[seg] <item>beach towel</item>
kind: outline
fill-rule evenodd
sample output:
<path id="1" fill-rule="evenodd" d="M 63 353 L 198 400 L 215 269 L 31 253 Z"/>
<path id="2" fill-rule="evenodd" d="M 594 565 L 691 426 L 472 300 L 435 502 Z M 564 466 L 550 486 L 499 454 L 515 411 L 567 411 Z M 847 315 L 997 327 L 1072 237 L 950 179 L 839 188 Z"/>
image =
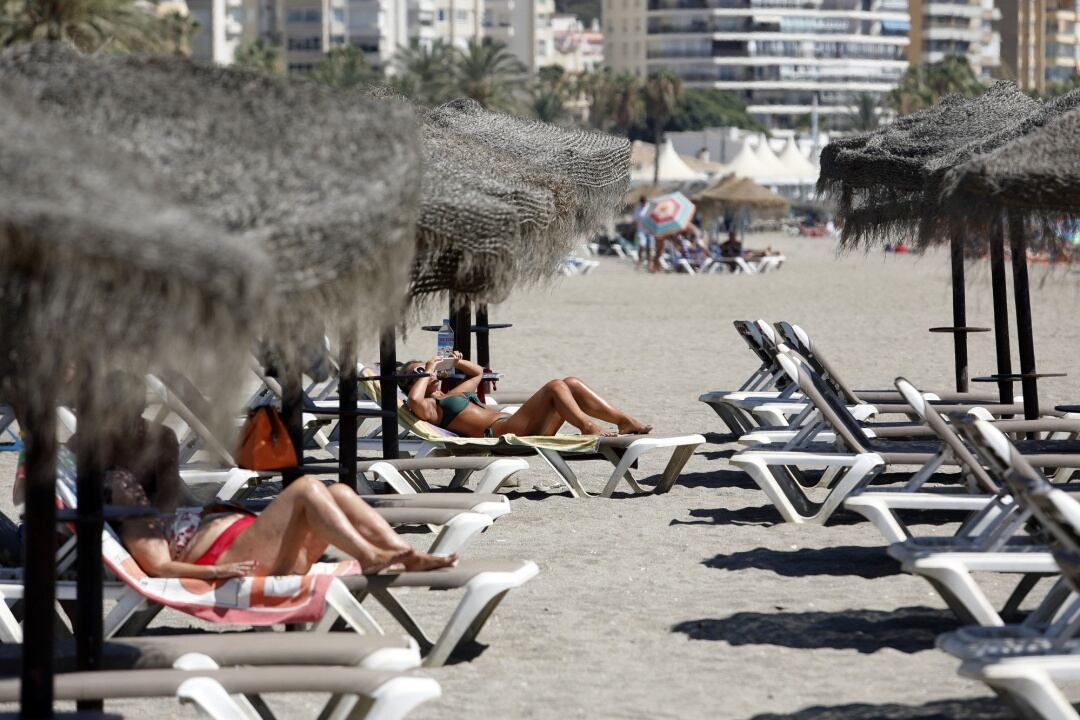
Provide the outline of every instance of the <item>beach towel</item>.
<path id="1" fill-rule="evenodd" d="M 283 623 L 304 623 L 317 621 L 324 614 L 327 590 L 336 576 L 361 574 L 359 562 L 316 563 L 306 575 L 246 577 L 210 581 L 187 578 L 159 578 L 148 576 L 130 555 L 112 529 L 106 526 L 102 536 L 103 559 L 107 568 L 125 584 L 147 599 L 207 621 L 231 624 L 262 626 Z M 62 505 L 73 509 L 77 507 L 75 454 L 63 447 L 57 458 L 57 495 Z"/>

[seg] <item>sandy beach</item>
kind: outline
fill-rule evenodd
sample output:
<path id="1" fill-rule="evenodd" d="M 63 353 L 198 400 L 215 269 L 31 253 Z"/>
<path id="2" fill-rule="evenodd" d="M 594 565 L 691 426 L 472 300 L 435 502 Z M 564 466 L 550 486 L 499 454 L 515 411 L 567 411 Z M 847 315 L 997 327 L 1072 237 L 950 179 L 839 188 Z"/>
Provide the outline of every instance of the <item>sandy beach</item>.
<path id="1" fill-rule="evenodd" d="M 442 685 L 444 697 L 415 711 L 416 719 L 501 718 L 958 718 L 1011 717 L 985 687 L 956 676 L 957 661 L 933 648 L 934 636 L 958 625 L 926 581 L 900 574 L 873 525 L 842 513 L 828 527 L 786 526 L 751 480 L 726 462 L 736 446 L 713 411 L 696 399 L 704 391 L 736 388 L 757 364 L 730 325 L 737 318 L 785 319 L 802 325 L 856 388 L 883 389 L 901 374 L 923 389 L 948 389 L 952 379 L 950 338 L 926 330 L 951 323 L 947 252 L 916 256 L 857 251 L 838 256 L 832 239 L 748 236 L 747 247 L 778 247 L 789 259 L 781 271 L 761 276 L 646 275 L 625 261 L 604 257 L 594 274 L 522 291 L 491 311 L 491 320 L 515 325 L 492 336 L 493 364 L 507 376 L 504 390 L 530 391 L 552 377 L 579 376 L 624 409 L 654 424 L 656 434 L 704 433 L 706 439 L 669 495 L 572 500 L 550 489 L 549 470 L 536 460 L 511 495 L 514 510 L 468 548 L 468 558 L 536 560 L 542 573 L 503 601 L 467 658 L 430 672 Z M 1043 407 L 1077 399 L 1079 327 L 1075 321 L 1078 279 L 1068 271 L 1031 269 L 1038 369 L 1069 374 L 1041 384 Z M 969 325 L 993 326 L 988 269 L 977 261 L 968 270 Z M 195 712 L 172 701 L 111 702 L 106 708 L 135 717 L 193 717 Z M 421 619 L 446 617 L 453 601 L 444 593 L 412 591 L 405 598 Z M 989 332 L 971 337 L 972 375 L 993 373 L 993 337 Z M 313 717 L 314 697 L 275 697 L 269 703 L 285 717 Z M 429 356 L 435 347 L 434 335 L 414 330 L 399 347 L 399 358 Z M 12 513 L 9 490 L 15 457 L 0 453 L 4 512 Z M 608 472 L 606 464 L 576 464 L 587 486 L 597 490 Z M 207 627 L 169 611 L 153 627 Z M 648 482 L 663 466 L 655 457 L 637 474 Z M 955 525 L 917 524 L 919 534 L 947 533 Z"/>

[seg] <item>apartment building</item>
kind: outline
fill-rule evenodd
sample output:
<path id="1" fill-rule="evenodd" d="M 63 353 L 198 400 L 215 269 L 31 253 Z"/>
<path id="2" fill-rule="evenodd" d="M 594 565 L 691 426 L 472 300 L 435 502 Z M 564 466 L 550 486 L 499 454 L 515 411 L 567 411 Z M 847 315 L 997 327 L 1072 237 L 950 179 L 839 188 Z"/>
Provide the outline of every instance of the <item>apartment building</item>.
<path id="1" fill-rule="evenodd" d="M 485 38 L 505 45 L 527 69 L 530 76 L 534 75 L 539 68 L 554 63 L 555 48 L 552 21 L 555 11 L 555 0 L 485 0 L 483 24 Z"/>
<path id="2" fill-rule="evenodd" d="M 996 74 L 999 63 L 1000 39 L 994 26 L 1001 16 L 1000 12 L 994 5 L 994 0 L 909 0 L 911 23 L 909 58 L 912 62 L 937 63 L 950 56 L 966 57 L 975 74 L 985 80 Z"/>
<path id="3" fill-rule="evenodd" d="M 907 0 L 604 0 L 603 9 L 606 59 L 614 70 L 642 77 L 663 66 L 678 74 L 689 87 L 722 89 L 738 94 L 748 105 L 749 112 L 776 128 L 791 128 L 812 110 L 841 124 L 850 117 L 855 96 L 864 93 L 879 97 L 894 87 L 906 69 L 910 22 Z"/>
<path id="4" fill-rule="evenodd" d="M 257 0 L 187 0 L 187 10 L 190 16 L 197 24 L 197 28 L 191 39 L 192 59 L 198 62 L 228 65 L 234 61 L 236 49 L 242 45 L 253 41 L 259 36 Z"/>
<path id="5" fill-rule="evenodd" d="M 1048 85 L 1064 80 L 1080 71 L 1080 35 L 1078 29 L 1078 0 L 998 0 L 1001 17 L 999 27 L 1001 39 L 1001 60 L 1003 76 L 1015 79 L 1023 89 L 1044 91 Z"/>

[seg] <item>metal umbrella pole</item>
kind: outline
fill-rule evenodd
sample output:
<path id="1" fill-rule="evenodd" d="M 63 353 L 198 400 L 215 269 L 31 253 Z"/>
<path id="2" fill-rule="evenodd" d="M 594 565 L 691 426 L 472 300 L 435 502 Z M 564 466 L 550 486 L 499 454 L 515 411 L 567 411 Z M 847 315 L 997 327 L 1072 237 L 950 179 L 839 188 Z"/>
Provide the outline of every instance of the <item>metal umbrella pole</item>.
<path id="1" fill-rule="evenodd" d="M 397 410 L 397 387 L 395 377 L 397 362 L 395 330 L 393 326 L 383 327 L 380 337 L 380 387 L 382 418 L 382 450 L 384 459 L 396 459 L 400 457 L 400 451 L 398 439 Z M 355 431 L 352 434 L 354 444 L 356 435 Z"/>
<path id="2" fill-rule="evenodd" d="M 960 235 L 954 235 L 950 243 L 952 296 L 953 307 L 955 384 L 957 392 L 966 393 L 969 388 L 968 332 L 966 314 L 966 306 L 964 256 L 964 238 Z"/>
<path id="3" fill-rule="evenodd" d="M 78 503 L 75 520 L 77 551 L 76 559 L 78 600 L 74 626 L 77 655 L 77 667 L 79 671 L 92 671 L 102 669 L 102 650 L 104 635 L 104 605 L 103 600 L 104 570 L 102 558 L 102 533 L 104 529 L 104 469 L 99 457 L 100 448 L 89 432 L 76 434 L 77 491 Z M 95 412 L 100 405 L 91 394 L 97 384 L 89 381 L 79 394 L 77 416 L 84 427 L 97 427 L 100 421 Z M 77 708 L 83 711 L 101 711 L 105 705 L 101 699 L 78 701 Z M 88 373 L 94 373 L 96 368 L 87 368 Z"/>
<path id="4" fill-rule="evenodd" d="M 355 336 L 351 333 L 346 333 L 342 338 L 340 355 L 338 393 L 340 413 L 338 423 L 338 480 L 354 490 L 358 489 L 357 465 L 358 393 L 357 361 Z"/>

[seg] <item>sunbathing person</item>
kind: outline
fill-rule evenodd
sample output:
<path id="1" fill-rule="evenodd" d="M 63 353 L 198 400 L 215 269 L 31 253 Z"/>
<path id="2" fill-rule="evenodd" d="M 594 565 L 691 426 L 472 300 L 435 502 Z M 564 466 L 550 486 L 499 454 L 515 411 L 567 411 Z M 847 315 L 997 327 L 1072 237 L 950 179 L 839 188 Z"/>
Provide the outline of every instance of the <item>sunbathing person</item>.
<path id="1" fill-rule="evenodd" d="M 580 430 L 582 434 L 610 436 L 651 432 L 652 428 L 610 404 L 578 378 L 572 377 L 549 381 L 534 394 L 513 414 L 497 412 L 481 403 L 476 393 L 482 378 L 483 368 L 454 352 L 454 366 L 465 375 L 465 380 L 448 393 L 441 392 L 433 375 L 440 358 L 433 358 L 425 363 L 417 360 L 407 362 L 402 367 L 404 373 L 417 376 L 402 379 L 398 383 L 408 397 L 408 408 L 418 418 L 467 437 L 497 437 L 508 434 L 523 436 L 553 436 L 565 422 Z M 596 420 L 612 423 L 618 427 L 617 432 L 598 425 Z"/>
<path id="2" fill-rule="evenodd" d="M 138 379 L 116 373 L 107 380 L 112 416 L 97 441 L 99 455 L 95 460 L 103 470 L 106 499 L 110 504 L 153 507 L 163 515 L 147 519 L 128 519 L 116 524 L 123 543 L 145 573 L 158 577 L 180 577 L 209 580 L 248 575 L 305 574 L 331 544 L 361 563 L 364 573 L 375 573 L 397 564 L 410 571 L 430 570 L 452 565 L 458 556 L 436 556 L 414 550 L 391 526 L 350 488 L 337 482 L 329 486 L 308 475 L 293 481 L 257 515 L 236 504 L 216 502 L 204 508 L 177 507 L 191 498 L 178 470 L 178 446 L 171 430 L 142 419 L 146 391 Z M 14 495 L 22 498 L 24 479 L 17 474 Z"/>

